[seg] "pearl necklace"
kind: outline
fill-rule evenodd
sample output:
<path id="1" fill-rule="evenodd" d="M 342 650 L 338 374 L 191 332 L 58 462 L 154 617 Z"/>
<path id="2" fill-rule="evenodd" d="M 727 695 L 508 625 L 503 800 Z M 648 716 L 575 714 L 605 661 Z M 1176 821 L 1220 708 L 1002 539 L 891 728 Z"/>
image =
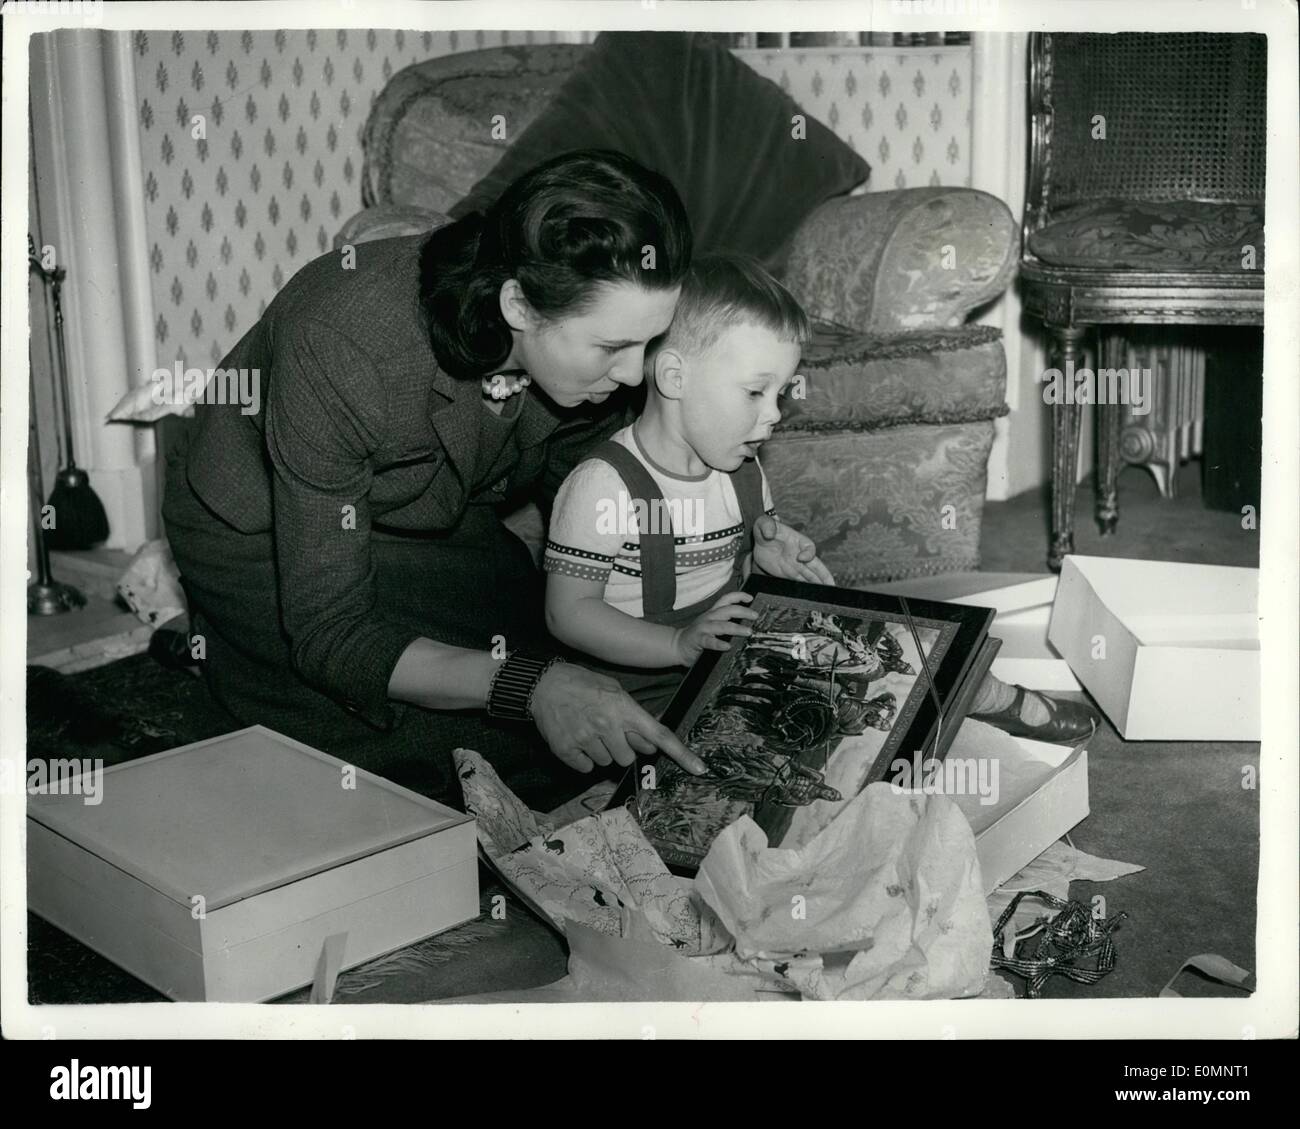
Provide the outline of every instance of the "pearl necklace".
<path id="1" fill-rule="evenodd" d="M 507 370 L 482 379 L 483 394 L 496 401 L 503 401 L 516 394 L 523 391 L 531 383 L 530 378 L 523 370 Z"/>

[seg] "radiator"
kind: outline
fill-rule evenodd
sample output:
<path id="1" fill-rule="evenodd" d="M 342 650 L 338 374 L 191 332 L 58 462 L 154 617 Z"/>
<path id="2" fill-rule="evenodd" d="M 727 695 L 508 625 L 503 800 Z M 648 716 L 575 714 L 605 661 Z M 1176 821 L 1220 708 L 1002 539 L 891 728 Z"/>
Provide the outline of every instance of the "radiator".
<path id="1" fill-rule="evenodd" d="M 1203 439 L 1205 367 L 1205 350 L 1197 341 L 1194 329 L 1169 327 L 1129 328 L 1126 332 L 1127 368 L 1151 369 L 1151 410 L 1147 415 L 1134 414 L 1131 404 L 1123 406 L 1121 419 L 1120 454 L 1126 464 L 1145 466 L 1153 475 L 1163 498 L 1175 497 L 1177 470 L 1181 462 L 1201 454 Z"/>

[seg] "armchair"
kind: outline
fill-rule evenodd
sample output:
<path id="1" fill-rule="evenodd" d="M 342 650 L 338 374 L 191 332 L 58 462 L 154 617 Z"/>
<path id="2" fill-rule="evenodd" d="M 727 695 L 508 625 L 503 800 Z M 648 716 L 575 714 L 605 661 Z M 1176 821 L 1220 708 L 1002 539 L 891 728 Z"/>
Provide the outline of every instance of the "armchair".
<path id="1" fill-rule="evenodd" d="M 785 418 L 761 456 L 783 518 L 813 536 L 831 570 L 844 585 L 978 567 L 980 525 L 994 418 L 1005 413 L 1005 358 L 997 330 L 962 324 L 967 313 L 1001 294 L 1015 269 L 1016 229 L 1006 205 L 985 193 L 953 188 L 926 188 L 834 198 L 817 208 L 792 235 L 782 279 L 816 321 L 815 337 L 804 353 L 805 398 L 789 400 Z M 494 164 L 509 142 L 490 140 L 489 118 L 504 113 L 515 137 L 536 118 L 582 56 L 585 46 L 546 45 L 488 49 L 428 60 L 397 72 L 375 101 L 364 129 L 363 211 L 346 221 L 334 245 L 431 230 Z"/>

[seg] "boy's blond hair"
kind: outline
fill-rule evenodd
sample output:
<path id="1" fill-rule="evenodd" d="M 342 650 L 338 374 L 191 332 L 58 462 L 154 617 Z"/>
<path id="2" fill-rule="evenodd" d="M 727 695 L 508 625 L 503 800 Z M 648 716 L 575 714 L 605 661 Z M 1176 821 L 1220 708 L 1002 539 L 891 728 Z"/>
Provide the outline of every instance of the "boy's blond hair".
<path id="1" fill-rule="evenodd" d="M 810 336 L 810 321 L 794 296 L 755 259 L 738 255 L 712 254 L 695 258 L 681 282 L 681 293 L 671 325 L 646 353 L 647 374 L 651 373 L 655 354 L 662 348 L 671 348 L 687 356 L 699 355 L 712 347 L 726 329 L 744 325 L 756 325 L 768 329 L 780 339 L 804 345 Z"/>

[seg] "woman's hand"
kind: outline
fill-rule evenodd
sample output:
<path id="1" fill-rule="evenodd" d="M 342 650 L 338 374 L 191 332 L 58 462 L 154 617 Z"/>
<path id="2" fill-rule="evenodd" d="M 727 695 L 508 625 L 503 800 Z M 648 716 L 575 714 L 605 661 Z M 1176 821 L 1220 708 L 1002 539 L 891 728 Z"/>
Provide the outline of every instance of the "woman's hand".
<path id="1" fill-rule="evenodd" d="M 545 672 L 534 690 L 532 709 L 535 725 L 553 753 L 564 763 L 577 771 L 588 772 L 596 765 L 633 765 L 638 754 L 665 753 L 690 773 L 699 774 L 705 771 L 705 764 L 685 747 L 673 732 L 655 720 L 632 699 L 614 679 L 569 663 L 556 663 Z"/>
<path id="2" fill-rule="evenodd" d="M 677 630 L 672 644 L 679 660 L 685 666 L 691 666 L 705 649 L 726 650 L 729 646 L 728 637 L 739 635 L 744 636 L 751 634 L 751 628 L 744 626 L 743 621 L 756 619 L 758 613 L 745 605 L 752 601 L 752 595 L 740 592 L 732 592 L 722 597 L 707 611 L 687 626 Z"/>
<path id="3" fill-rule="evenodd" d="M 755 522 L 753 560 L 756 568 L 761 572 L 786 579 L 826 585 L 835 585 L 834 577 L 817 556 L 815 543 L 803 534 L 769 515 L 764 515 Z"/>

